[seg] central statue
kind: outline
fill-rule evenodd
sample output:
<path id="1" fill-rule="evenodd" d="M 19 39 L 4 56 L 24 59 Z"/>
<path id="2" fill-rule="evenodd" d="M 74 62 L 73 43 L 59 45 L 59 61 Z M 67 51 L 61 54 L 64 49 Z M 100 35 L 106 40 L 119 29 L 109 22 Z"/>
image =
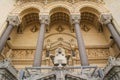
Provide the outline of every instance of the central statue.
<path id="1" fill-rule="evenodd" d="M 65 50 L 62 48 L 60 47 L 55 50 L 54 65 L 56 66 L 60 66 L 58 65 L 65 66 L 67 64 L 67 60 L 65 56 Z"/>

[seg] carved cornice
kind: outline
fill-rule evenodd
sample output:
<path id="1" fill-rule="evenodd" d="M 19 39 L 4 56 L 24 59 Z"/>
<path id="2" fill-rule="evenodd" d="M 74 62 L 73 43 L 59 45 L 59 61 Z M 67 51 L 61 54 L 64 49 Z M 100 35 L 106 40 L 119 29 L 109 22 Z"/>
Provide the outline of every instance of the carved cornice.
<path id="1" fill-rule="evenodd" d="M 100 17 L 100 21 L 102 24 L 106 24 L 110 23 L 112 19 L 112 15 L 110 14 L 102 14 Z"/>
<path id="2" fill-rule="evenodd" d="M 18 16 L 8 16 L 7 21 L 8 21 L 10 25 L 14 26 L 18 26 L 20 24 L 20 20 L 19 20 Z"/>
<path id="3" fill-rule="evenodd" d="M 71 22 L 72 24 L 79 23 L 80 23 L 80 18 L 81 20 L 80 14 L 74 14 L 76 15 L 71 15 Z"/>
<path id="4" fill-rule="evenodd" d="M 49 15 L 39 15 L 40 24 L 41 23 L 45 23 L 43 24 L 49 25 L 50 21 L 50 19 Z"/>

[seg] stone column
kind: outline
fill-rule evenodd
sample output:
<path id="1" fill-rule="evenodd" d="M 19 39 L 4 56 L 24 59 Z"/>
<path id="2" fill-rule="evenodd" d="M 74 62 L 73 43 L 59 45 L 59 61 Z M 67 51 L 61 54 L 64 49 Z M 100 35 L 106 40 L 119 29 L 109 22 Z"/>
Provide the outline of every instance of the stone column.
<path id="1" fill-rule="evenodd" d="M 88 58 L 86 52 L 84 43 L 83 39 L 80 28 L 80 15 L 72 15 L 71 20 L 72 18 L 72 22 L 74 25 L 75 30 L 76 34 L 77 41 L 78 45 L 79 53 L 81 64 L 83 66 L 88 66 L 89 65 Z"/>
<path id="2" fill-rule="evenodd" d="M 17 16 L 10 16 L 7 18 L 8 24 L 8 25 L 4 33 L 0 39 L 0 53 L 1 53 L 5 45 L 7 40 L 9 37 L 10 33 L 11 33 L 14 26 L 18 26 L 20 22 Z"/>
<path id="3" fill-rule="evenodd" d="M 48 15 L 40 15 L 40 23 L 41 23 L 39 36 L 37 37 L 39 37 L 37 42 L 36 53 L 35 53 L 33 66 L 36 67 L 40 67 L 42 62 L 42 53 L 44 40 L 45 33 L 46 29 L 46 25 L 50 24 L 49 23 L 49 19 Z"/>
<path id="4" fill-rule="evenodd" d="M 100 20 L 102 24 L 106 24 L 112 36 L 118 47 L 120 50 L 120 37 L 116 30 L 115 30 L 114 26 L 111 21 L 112 21 L 112 15 L 110 14 L 102 14 Z"/>

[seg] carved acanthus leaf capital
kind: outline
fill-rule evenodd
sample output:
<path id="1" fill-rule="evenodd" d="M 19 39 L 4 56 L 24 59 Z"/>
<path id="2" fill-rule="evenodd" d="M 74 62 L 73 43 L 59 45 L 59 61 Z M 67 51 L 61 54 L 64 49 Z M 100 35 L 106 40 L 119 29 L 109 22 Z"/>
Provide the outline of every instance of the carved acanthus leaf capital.
<path id="1" fill-rule="evenodd" d="M 19 20 L 18 16 L 8 16 L 7 21 L 8 21 L 10 25 L 17 26 L 20 24 L 20 20 Z"/>
<path id="2" fill-rule="evenodd" d="M 39 17 L 40 23 L 45 23 L 43 24 L 49 25 L 50 21 L 49 15 L 40 15 Z"/>
<path id="3" fill-rule="evenodd" d="M 80 14 L 73 14 L 75 15 L 71 15 L 71 22 L 72 24 L 79 23 L 80 23 L 80 17 L 81 19 Z"/>
<path id="4" fill-rule="evenodd" d="M 102 14 L 100 17 L 100 21 L 102 24 L 106 24 L 110 23 L 112 19 L 112 15 L 110 14 Z"/>

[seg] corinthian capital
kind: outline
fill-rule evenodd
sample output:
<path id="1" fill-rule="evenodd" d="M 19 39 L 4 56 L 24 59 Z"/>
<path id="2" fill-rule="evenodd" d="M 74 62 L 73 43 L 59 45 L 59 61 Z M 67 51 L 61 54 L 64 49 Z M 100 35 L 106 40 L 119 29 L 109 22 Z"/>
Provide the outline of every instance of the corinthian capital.
<path id="1" fill-rule="evenodd" d="M 102 14 L 100 17 L 100 21 L 102 24 L 106 24 L 110 23 L 112 19 L 112 15 L 110 14 Z"/>
<path id="2" fill-rule="evenodd" d="M 71 15 L 71 22 L 72 24 L 79 23 L 80 23 L 80 17 L 81 19 L 80 14 L 73 14 L 75 15 Z"/>
<path id="3" fill-rule="evenodd" d="M 45 23 L 43 24 L 49 25 L 50 20 L 49 15 L 41 15 L 39 16 L 40 22 L 41 23 Z"/>
<path id="4" fill-rule="evenodd" d="M 17 26 L 20 24 L 20 20 L 19 20 L 18 16 L 8 16 L 7 21 L 8 21 L 10 25 Z"/>

